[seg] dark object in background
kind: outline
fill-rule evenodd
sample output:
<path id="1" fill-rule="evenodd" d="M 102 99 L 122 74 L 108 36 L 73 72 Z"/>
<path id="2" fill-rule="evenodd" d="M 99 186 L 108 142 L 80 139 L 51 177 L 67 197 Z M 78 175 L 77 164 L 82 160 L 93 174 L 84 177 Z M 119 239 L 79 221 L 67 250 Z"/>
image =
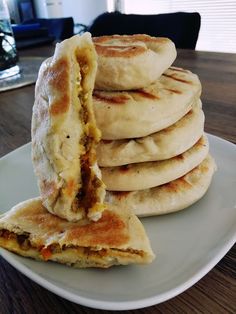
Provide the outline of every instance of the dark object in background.
<path id="1" fill-rule="evenodd" d="M 24 48 L 37 46 L 50 43 L 54 41 L 55 38 L 53 36 L 49 36 L 48 31 L 48 29 L 44 27 L 41 27 L 39 23 L 36 23 L 32 24 L 20 24 L 12 25 L 14 36 L 16 41 L 16 45 L 17 49 L 22 49 Z"/>
<path id="2" fill-rule="evenodd" d="M 11 25 L 9 19 L 1 19 L 0 22 L 0 72 L 11 68 L 12 67 L 16 66 L 16 65 L 18 61 L 18 56 L 15 44 L 15 40 L 13 34 Z M 1 73 L 0 76 L 1 78 Z"/>
<path id="3" fill-rule="evenodd" d="M 16 41 L 16 45 L 18 49 L 22 49 L 27 47 L 31 47 L 50 43 L 55 40 L 60 41 L 73 36 L 74 32 L 74 22 L 72 16 L 67 18 L 52 18 L 48 19 L 40 18 L 31 19 L 26 21 L 21 24 L 13 26 L 13 30 Z"/>
<path id="4" fill-rule="evenodd" d="M 18 56 L 15 43 L 15 39 L 13 33 L 10 21 L 9 12 L 7 5 L 5 1 L 0 0 L 0 80 L 13 76 L 19 73 L 20 70 L 18 65 L 17 64 L 18 60 Z"/>
<path id="5" fill-rule="evenodd" d="M 53 36 L 56 40 L 63 40 L 73 36 L 74 32 L 74 22 L 72 17 L 69 17 L 65 18 L 48 18 L 50 19 L 42 18 L 37 18 L 29 20 L 23 22 L 23 25 L 28 24 L 39 23 L 42 28 L 47 28 L 48 30 L 48 34 L 49 36 Z"/>
<path id="6" fill-rule="evenodd" d="M 18 5 L 18 8 L 20 17 L 20 21 L 23 22 L 27 20 L 35 18 L 35 12 L 33 2 L 32 0 L 19 0 L 17 1 Z"/>
<path id="7" fill-rule="evenodd" d="M 195 49 L 200 28 L 201 18 L 199 13 L 189 13 L 181 12 L 164 14 L 152 15 L 123 14 L 119 12 L 114 12 L 110 13 L 106 13 L 102 14 L 96 18 L 88 30 L 91 32 L 92 36 L 97 36 L 118 34 L 122 35 L 141 34 L 143 33 L 151 36 L 168 37 L 174 42 L 177 48 Z"/>

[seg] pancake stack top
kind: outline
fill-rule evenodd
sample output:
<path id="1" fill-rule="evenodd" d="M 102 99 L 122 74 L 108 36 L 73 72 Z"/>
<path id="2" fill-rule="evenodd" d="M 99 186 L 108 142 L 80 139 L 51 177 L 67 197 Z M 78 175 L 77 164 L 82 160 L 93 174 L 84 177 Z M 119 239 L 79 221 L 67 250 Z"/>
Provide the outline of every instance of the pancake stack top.
<path id="1" fill-rule="evenodd" d="M 201 92 L 201 83 L 196 75 L 187 70 L 171 66 L 176 57 L 176 50 L 174 45 L 169 39 L 152 37 L 145 35 L 120 36 L 116 35 L 93 38 L 98 56 L 98 68 L 93 99 L 97 124 L 102 132 L 102 139 L 97 150 L 99 165 L 102 171 L 102 178 L 107 188 L 106 201 L 123 206 L 128 204 L 139 216 L 146 216 L 166 213 L 183 209 L 196 201 L 204 195 L 210 184 L 215 168 L 215 164 L 209 153 L 209 148 L 207 138 L 204 134 L 204 114 L 201 108 L 200 96 Z"/>

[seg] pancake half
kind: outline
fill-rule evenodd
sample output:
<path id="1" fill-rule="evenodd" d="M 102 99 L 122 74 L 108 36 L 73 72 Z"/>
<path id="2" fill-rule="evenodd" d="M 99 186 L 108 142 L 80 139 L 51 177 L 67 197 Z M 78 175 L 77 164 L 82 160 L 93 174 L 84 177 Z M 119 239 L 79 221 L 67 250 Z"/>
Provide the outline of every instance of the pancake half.
<path id="1" fill-rule="evenodd" d="M 44 207 L 40 198 L 37 198 L 28 200 L 17 205 L 0 217 L 0 246 L 6 249 L 23 256 L 45 261 L 53 261 L 75 267 L 97 267 L 106 268 L 113 265 L 137 263 L 149 263 L 153 260 L 154 256 L 144 229 L 141 223 L 132 211 L 122 208 L 122 210 L 114 205 L 108 205 L 109 209 L 105 210 L 101 219 L 97 222 L 93 222 L 86 220 L 81 220 L 78 222 L 69 222 L 48 212 L 46 208 Z"/>
<path id="2" fill-rule="evenodd" d="M 114 191 L 131 191 L 147 189 L 167 183 L 176 179 L 184 175 L 200 164 L 207 155 L 209 150 L 209 145 L 206 136 L 202 136 L 198 142 L 195 145 L 185 152 L 175 157 L 165 160 L 132 164 L 116 167 L 101 168 L 102 172 L 102 178 L 106 185 L 107 190 Z"/>
<path id="3" fill-rule="evenodd" d="M 87 216 L 93 220 L 99 219 L 104 208 L 103 201 L 105 194 L 105 187 L 101 180 L 101 175 L 96 162 L 96 146 L 100 138 L 100 132 L 96 125 L 93 109 L 92 96 L 97 66 L 96 53 L 90 34 L 86 33 L 82 36 L 76 36 L 57 44 L 53 57 L 45 61 L 41 66 L 36 84 L 32 121 L 32 157 L 34 168 L 38 181 L 43 204 L 50 212 L 68 220 L 75 221 Z"/>
<path id="4" fill-rule="evenodd" d="M 106 201 L 115 204 L 121 208 L 124 206 L 128 206 L 133 210 L 135 214 L 141 217 L 165 214 L 181 210 L 191 205 L 200 199 L 207 191 L 212 179 L 212 177 L 216 169 L 215 163 L 212 157 L 209 154 L 200 164 L 182 177 L 163 185 L 149 189 L 130 192 L 112 192 L 110 191 L 106 193 Z"/>
<path id="5" fill-rule="evenodd" d="M 183 153 L 190 148 L 199 140 L 203 133 L 204 129 L 204 114 L 201 108 L 201 102 L 199 101 L 186 115 L 174 124 L 167 128 L 146 137 L 133 139 L 115 140 L 102 140 L 97 147 L 98 164 L 102 167 L 110 167 L 119 166 L 127 164 L 168 159 Z"/>
<path id="6" fill-rule="evenodd" d="M 93 38 L 98 56 L 98 69 L 96 79 L 95 88 L 103 90 L 127 90 L 141 88 L 148 86 L 160 77 L 165 70 L 170 67 L 176 57 L 176 51 L 174 43 L 169 38 L 153 37 L 146 35 L 115 35 L 111 36 L 103 36 Z"/>
<path id="7" fill-rule="evenodd" d="M 179 120 L 189 111 L 199 98 L 201 91 L 201 85 L 197 76 L 189 71 L 179 68 L 171 67 L 153 84 L 145 88 L 137 90 L 129 91 L 112 92 L 100 91 L 94 90 L 93 97 L 94 107 L 97 124 L 102 133 L 102 139 L 111 140 L 133 138 L 143 137 L 152 134 L 170 126 Z"/>

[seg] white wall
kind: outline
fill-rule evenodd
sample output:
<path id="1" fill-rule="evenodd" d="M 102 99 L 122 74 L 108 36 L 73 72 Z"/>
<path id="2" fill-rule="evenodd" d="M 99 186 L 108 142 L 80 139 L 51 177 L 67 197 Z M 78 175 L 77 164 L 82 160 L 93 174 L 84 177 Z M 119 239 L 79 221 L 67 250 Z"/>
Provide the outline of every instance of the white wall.
<path id="1" fill-rule="evenodd" d="M 37 17 L 43 18 L 66 17 L 73 17 L 75 23 L 79 23 L 87 25 L 90 25 L 95 18 L 100 14 L 108 10 L 108 1 L 106 0 L 47 0 L 34 0 L 34 3 L 36 11 Z M 54 5 L 47 6 L 47 1 Z"/>
<path id="2" fill-rule="evenodd" d="M 45 2 L 44 0 L 33 0 L 36 13 L 37 18 L 48 18 L 48 15 Z"/>
<path id="3" fill-rule="evenodd" d="M 90 25 L 91 23 L 98 15 L 107 11 L 107 0 L 62 0 L 63 12 L 64 17 L 68 17 L 71 16 L 74 18 L 74 22 L 77 23 L 81 23 L 86 25 Z"/>

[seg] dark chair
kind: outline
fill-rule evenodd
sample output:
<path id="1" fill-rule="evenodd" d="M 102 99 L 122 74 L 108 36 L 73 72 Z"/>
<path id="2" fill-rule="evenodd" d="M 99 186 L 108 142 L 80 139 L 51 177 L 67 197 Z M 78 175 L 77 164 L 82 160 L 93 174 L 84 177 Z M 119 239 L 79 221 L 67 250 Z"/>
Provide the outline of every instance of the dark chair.
<path id="1" fill-rule="evenodd" d="M 91 31 L 92 36 L 97 36 L 119 34 L 121 35 L 140 34 L 144 33 L 152 36 L 167 37 L 171 39 L 175 44 L 177 48 L 195 49 L 200 28 L 201 18 L 199 13 L 189 13 L 181 12 L 164 14 L 152 15 L 123 14 L 118 12 L 114 12 L 110 13 L 104 13 L 97 17 L 87 31 Z"/>
<path id="2" fill-rule="evenodd" d="M 47 19 L 43 18 L 38 18 L 25 21 L 25 22 L 22 23 L 25 24 L 39 23 L 42 28 L 44 28 L 48 29 L 48 34 L 49 36 L 53 36 L 56 40 L 63 40 L 73 36 L 74 32 L 74 22 L 72 17 L 68 17 L 66 18 L 51 18 Z"/>

